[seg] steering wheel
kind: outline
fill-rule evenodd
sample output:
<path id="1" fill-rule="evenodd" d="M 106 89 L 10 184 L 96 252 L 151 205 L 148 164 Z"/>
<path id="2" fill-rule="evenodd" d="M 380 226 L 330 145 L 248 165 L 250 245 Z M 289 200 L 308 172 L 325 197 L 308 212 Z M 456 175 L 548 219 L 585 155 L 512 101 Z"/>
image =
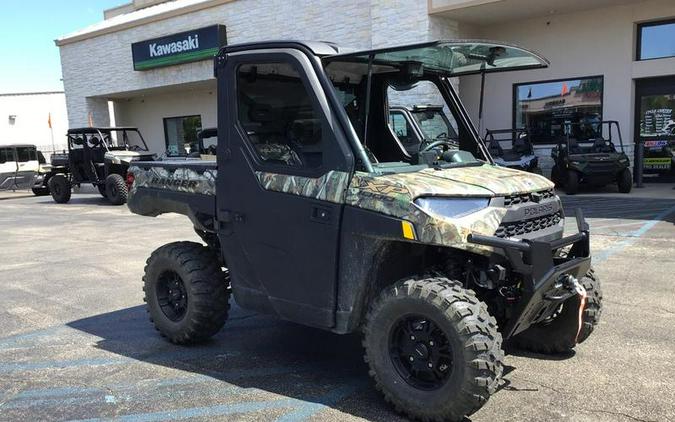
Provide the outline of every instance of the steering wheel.
<path id="1" fill-rule="evenodd" d="M 446 146 L 446 149 L 454 148 L 456 145 L 448 141 L 442 140 L 437 140 L 432 142 L 425 146 L 424 147 L 424 142 L 420 148 L 420 152 L 425 152 L 433 149 L 443 145 Z"/>
<path id="2" fill-rule="evenodd" d="M 140 151 L 142 150 L 140 146 L 136 145 L 131 145 L 128 147 L 130 151 Z"/>
<path id="3" fill-rule="evenodd" d="M 441 132 L 443 133 L 439 133 L 435 138 L 436 139 L 447 139 L 448 137 L 448 136 L 447 132 Z"/>

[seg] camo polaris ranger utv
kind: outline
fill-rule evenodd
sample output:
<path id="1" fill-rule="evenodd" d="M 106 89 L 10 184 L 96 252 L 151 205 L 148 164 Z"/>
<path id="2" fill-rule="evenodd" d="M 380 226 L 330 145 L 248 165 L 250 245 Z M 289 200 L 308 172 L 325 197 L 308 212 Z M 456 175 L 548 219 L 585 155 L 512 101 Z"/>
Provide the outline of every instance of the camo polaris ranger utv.
<path id="1" fill-rule="evenodd" d="M 468 74 L 543 67 L 547 61 L 519 47 L 476 41 L 447 41 L 352 53 L 325 43 L 267 42 L 223 47 L 214 62 L 218 86 L 218 140 L 216 161 L 135 162 L 129 170 L 131 186 L 128 206 L 134 213 L 151 216 L 172 212 L 187 214 L 206 245 L 180 241 L 158 248 L 147 261 L 144 278 L 145 301 L 156 328 L 173 343 L 184 344 L 202 340 L 217 333 L 227 319 L 231 292 L 239 306 L 338 333 L 363 332 L 366 358 L 377 387 L 396 409 L 423 420 L 457 420 L 480 409 L 499 384 L 503 366 L 502 339 L 512 340 L 524 348 L 546 353 L 565 352 L 589 337 L 600 316 L 600 285 L 591 269 L 588 227 L 578 213 L 578 232 L 563 238 L 563 209 L 550 181 L 541 176 L 495 166 L 447 78 Z M 458 143 L 439 140 L 410 153 L 398 142 L 388 123 L 388 89 L 411 90 L 425 83 L 447 104 L 458 129 Z"/>

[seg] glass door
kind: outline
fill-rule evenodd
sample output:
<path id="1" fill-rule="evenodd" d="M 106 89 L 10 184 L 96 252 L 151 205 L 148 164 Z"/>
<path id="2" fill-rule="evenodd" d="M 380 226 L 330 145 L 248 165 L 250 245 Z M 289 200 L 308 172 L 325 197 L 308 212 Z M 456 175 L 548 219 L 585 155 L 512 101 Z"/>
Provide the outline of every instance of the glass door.
<path id="1" fill-rule="evenodd" d="M 643 165 L 645 181 L 671 181 L 675 172 L 675 76 L 666 78 L 653 78 L 636 81 L 636 96 L 635 141 L 644 143 L 644 154 Z"/>

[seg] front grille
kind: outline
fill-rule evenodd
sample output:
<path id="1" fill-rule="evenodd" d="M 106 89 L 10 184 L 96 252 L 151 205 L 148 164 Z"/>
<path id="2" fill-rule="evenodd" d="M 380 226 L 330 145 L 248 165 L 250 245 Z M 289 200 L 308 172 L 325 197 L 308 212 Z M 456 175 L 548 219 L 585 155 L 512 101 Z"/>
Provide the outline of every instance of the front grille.
<path id="1" fill-rule="evenodd" d="M 548 189 L 535 192 L 531 192 L 527 193 L 510 195 L 504 198 L 504 205 L 507 207 L 533 202 L 532 195 L 537 194 L 540 196 L 539 201 L 547 199 L 555 196 L 555 193 L 553 189 Z"/>
<path id="2" fill-rule="evenodd" d="M 593 172 L 602 173 L 611 173 L 615 171 L 615 166 L 613 162 L 596 161 L 594 162 L 589 162 L 588 169 Z"/>
<path id="3" fill-rule="evenodd" d="M 501 224 L 495 233 L 495 236 L 502 238 L 507 238 L 530 233 L 545 229 L 557 225 L 562 219 L 562 213 L 559 211 L 553 214 L 541 217 L 510 223 Z"/>

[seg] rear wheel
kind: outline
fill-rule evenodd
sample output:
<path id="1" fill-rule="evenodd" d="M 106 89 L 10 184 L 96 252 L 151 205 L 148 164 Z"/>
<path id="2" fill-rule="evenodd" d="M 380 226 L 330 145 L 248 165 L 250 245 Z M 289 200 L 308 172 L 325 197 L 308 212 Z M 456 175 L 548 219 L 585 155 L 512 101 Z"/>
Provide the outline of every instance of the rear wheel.
<path id="1" fill-rule="evenodd" d="M 111 174 L 107 176 L 105 182 L 105 186 L 106 196 L 110 202 L 114 205 L 121 205 L 126 203 L 128 195 L 128 190 L 124 179 L 121 175 L 117 174 Z"/>
<path id="2" fill-rule="evenodd" d="M 565 190 L 568 195 L 573 195 L 577 193 L 579 188 L 580 176 L 578 172 L 573 170 L 568 170 L 565 184 Z"/>
<path id="3" fill-rule="evenodd" d="M 220 330 L 227 319 L 229 307 L 229 275 L 220 265 L 220 258 L 210 249 L 200 244 L 191 242 L 174 242 L 161 247 L 154 251 L 147 261 L 144 278 L 144 297 L 151 320 L 159 332 L 173 343 L 182 344 L 193 343 L 209 338 Z"/>
<path id="4" fill-rule="evenodd" d="M 71 199 L 72 188 L 70 180 L 63 174 L 57 174 L 50 178 L 49 183 L 49 190 L 54 201 L 58 203 L 66 203 Z"/>
<path id="5" fill-rule="evenodd" d="M 633 183 L 632 175 L 629 169 L 627 168 L 620 172 L 617 183 L 618 185 L 619 192 L 624 193 L 628 193 L 631 191 Z"/>
<path id="6" fill-rule="evenodd" d="M 592 269 L 580 281 L 586 291 L 587 297 L 582 316 L 582 325 L 579 331 L 579 317 L 580 297 L 576 296 L 568 299 L 564 302 L 558 312 L 546 321 L 534 325 L 514 337 L 514 342 L 517 347 L 539 353 L 549 354 L 566 352 L 574 348 L 577 343 L 581 343 L 589 337 L 598 323 L 602 310 L 602 294 L 599 279 Z"/>
<path id="7" fill-rule="evenodd" d="M 375 379 L 376 387 L 395 408 L 411 417 L 429 421 L 459 420 L 481 408 L 496 389 L 503 370 L 502 336 L 497 329 L 496 321 L 488 312 L 486 305 L 477 299 L 473 291 L 464 289 L 460 283 L 443 278 L 403 280 L 385 289 L 374 302 L 366 318 L 363 342 L 371 376 Z"/>

